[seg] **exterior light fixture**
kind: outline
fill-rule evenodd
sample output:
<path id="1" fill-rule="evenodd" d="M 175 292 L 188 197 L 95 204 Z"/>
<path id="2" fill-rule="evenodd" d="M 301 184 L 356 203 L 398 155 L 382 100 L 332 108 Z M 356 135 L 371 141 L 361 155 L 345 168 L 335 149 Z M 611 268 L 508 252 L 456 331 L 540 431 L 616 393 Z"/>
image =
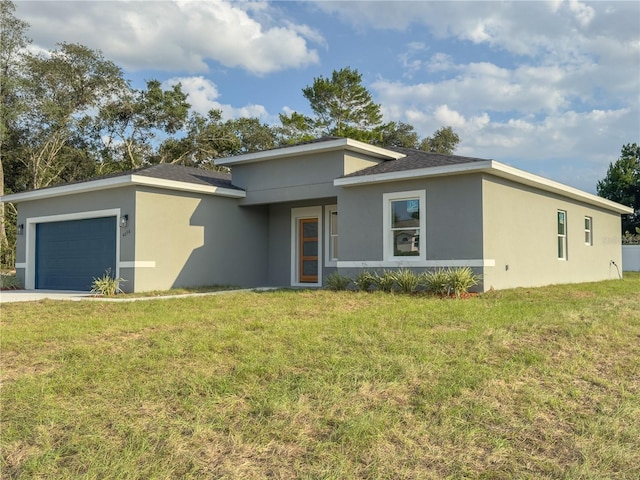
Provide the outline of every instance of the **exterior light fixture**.
<path id="1" fill-rule="evenodd" d="M 17 224 L 17 229 L 16 231 L 17 235 L 22 235 L 24 232 L 24 224 L 19 224 L 18 226 Z"/>
<path id="2" fill-rule="evenodd" d="M 128 214 L 126 214 L 120 217 L 120 227 L 123 228 L 127 227 L 128 221 Z"/>

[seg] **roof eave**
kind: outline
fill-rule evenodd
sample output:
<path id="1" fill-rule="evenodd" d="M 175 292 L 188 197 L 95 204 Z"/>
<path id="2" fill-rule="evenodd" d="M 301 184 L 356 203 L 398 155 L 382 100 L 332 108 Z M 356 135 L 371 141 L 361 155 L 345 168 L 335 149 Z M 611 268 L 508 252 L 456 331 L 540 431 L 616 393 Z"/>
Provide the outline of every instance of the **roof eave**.
<path id="1" fill-rule="evenodd" d="M 395 172 L 339 178 L 334 180 L 334 186 L 347 187 L 414 179 L 473 173 L 486 173 L 513 181 L 517 183 L 529 186 L 583 202 L 621 214 L 629 214 L 634 212 L 633 208 L 603 198 L 546 178 L 526 172 L 494 160 L 485 160 L 447 166 L 433 167 Z"/>
<path id="2" fill-rule="evenodd" d="M 224 158 L 216 159 L 214 164 L 224 166 L 230 166 L 272 160 L 278 158 L 285 158 L 296 156 L 340 150 L 346 150 L 360 153 L 386 160 L 395 160 L 407 156 L 401 153 L 386 149 L 348 138 L 340 138 L 333 140 L 329 140 L 321 142 L 287 146 L 275 149 Z"/>
<path id="3" fill-rule="evenodd" d="M 452 165 L 432 167 L 375 174 L 338 178 L 334 180 L 334 186 L 341 186 L 345 187 L 379 183 L 383 183 L 396 181 L 450 175 L 478 172 L 487 170 L 491 165 L 492 160 L 486 160 Z"/>
<path id="4" fill-rule="evenodd" d="M 243 198 L 247 195 L 245 191 L 210 185 L 204 185 L 132 174 L 112 178 L 96 180 L 73 184 L 7 195 L 0 197 L 1 201 L 14 203 L 52 198 L 62 196 L 137 185 L 162 188 L 164 189 L 222 196 L 234 198 Z"/>

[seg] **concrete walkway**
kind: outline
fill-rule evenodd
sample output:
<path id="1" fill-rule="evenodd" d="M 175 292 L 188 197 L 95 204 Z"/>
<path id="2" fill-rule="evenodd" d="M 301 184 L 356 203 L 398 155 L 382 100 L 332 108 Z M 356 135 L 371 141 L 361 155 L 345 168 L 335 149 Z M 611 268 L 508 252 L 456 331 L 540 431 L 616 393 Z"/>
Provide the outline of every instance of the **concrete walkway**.
<path id="1" fill-rule="evenodd" d="M 92 296 L 89 292 L 68 291 L 36 290 L 5 290 L 0 292 L 0 303 L 9 303 L 18 302 L 37 301 L 46 299 L 59 300 L 67 300 L 78 301 Z"/>
<path id="2" fill-rule="evenodd" d="M 129 302 L 159 300 L 179 298 L 217 295 L 241 292 L 262 291 L 276 290 L 276 287 L 259 287 L 258 288 L 231 290 L 225 290 L 210 292 L 193 293 L 170 295 L 143 297 L 128 297 L 124 296 L 118 297 L 98 297 L 88 292 L 78 291 L 25 290 L 12 290 L 0 291 L 0 303 L 10 303 L 17 302 L 38 301 L 46 299 L 54 300 L 83 301 L 124 302 Z"/>

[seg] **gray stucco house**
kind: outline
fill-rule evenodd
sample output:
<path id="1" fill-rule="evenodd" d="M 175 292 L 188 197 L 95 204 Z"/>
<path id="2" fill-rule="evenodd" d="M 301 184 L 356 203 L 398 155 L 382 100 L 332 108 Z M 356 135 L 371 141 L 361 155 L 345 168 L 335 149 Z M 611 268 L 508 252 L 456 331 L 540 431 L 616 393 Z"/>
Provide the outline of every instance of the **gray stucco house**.
<path id="1" fill-rule="evenodd" d="M 324 277 L 334 270 L 350 275 L 366 269 L 412 268 L 416 270 L 468 266 L 482 276 L 481 290 L 600 280 L 618 277 L 616 266 L 621 264 L 620 215 L 631 212 L 630 208 L 492 160 L 443 155 L 402 148 L 382 148 L 345 138 L 326 138 L 311 142 L 218 160 L 217 164 L 229 167 L 233 175 L 174 165 L 162 164 L 114 176 L 5 196 L 2 200 L 18 204 L 17 272 L 27 289 L 90 289 L 91 280 L 108 270 L 125 279 L 124 290 L 140 292 L 182 286 L 229 284 L 244 286 L 322 286 Z"/>

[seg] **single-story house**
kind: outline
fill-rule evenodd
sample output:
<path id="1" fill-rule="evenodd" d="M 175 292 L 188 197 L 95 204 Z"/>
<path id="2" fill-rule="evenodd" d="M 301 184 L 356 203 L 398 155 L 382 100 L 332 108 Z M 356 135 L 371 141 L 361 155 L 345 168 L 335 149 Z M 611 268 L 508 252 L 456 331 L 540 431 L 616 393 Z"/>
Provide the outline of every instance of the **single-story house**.
<path id="1" fill-rule="evenodd" d="M 377 270 L 405 267 L 418 270 L 468 266 L 483 278 L 479 290 L 601 280 L 618 277 L 617 267 L 621 264 L 620 215 L 632 212 L 630 208 L 492 160 L 437 154 L 405 148 L 383 148 L 344 138 L 324 138 L 315 141 L 217 160 L 217 164 L 231 168 L 229 174 L 164 163 L 117 175 L 5 196 L 2 201 L 18 204 L 17 273 L 27 289 L 89 289 L 93 279 L 109 269 L 112 275 L 125 279 L 124 290 L 137 292 L 187 286 L 222 284 L 244 286 L 322 286 L 324 277 L 334 271 L 353 276 L 364 269 Z"/>

